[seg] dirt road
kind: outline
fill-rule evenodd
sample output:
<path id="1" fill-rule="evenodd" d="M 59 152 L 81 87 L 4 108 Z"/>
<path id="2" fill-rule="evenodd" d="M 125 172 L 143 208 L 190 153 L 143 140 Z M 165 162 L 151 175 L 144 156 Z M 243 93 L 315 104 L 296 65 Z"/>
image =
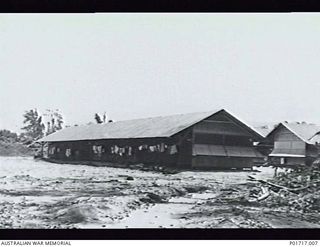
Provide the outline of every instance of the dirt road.
<path id="1" fill-rule="evenodd" d="M 274 171 L 269 168 L 259 168 L 260 172 L 208 172 L 188 171 L 175 174 L 166 174 L 129 169 L 48 163 L 43 161 L 36 161 L 31 158 L 0 157 L 0 228 L 160 228 L 164 227 L 169 228 L 208 227 L 212 228 L 251 227 L 318 227 L 319 220 L 311 215 L 290 215 L 290 212 L 283 212 L 279 209 L 265 208 L 258 204 L 248 204 L 246 200 L 241 199 L 247 195 L 250 184 L 247 180 L 247 174 L 266 179 L 272 177 Z"/>

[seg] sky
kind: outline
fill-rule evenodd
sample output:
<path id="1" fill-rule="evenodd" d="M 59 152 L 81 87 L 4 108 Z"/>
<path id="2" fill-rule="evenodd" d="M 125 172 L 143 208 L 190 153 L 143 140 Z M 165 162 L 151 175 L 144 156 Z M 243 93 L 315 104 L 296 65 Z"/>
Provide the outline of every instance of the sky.
<path id="1" fill-rule="evenodd" d="M 0 16 L 0 128 L 20 132 L 23 125 L 23 113 L 36 107 L 41 113 L 48 109 L 60 109 L 67 125 L 94 123 L 94 114 L 106 112 L 110 120 L 119 120 L 203 111 L 209 111 L 222 108 L 229 110 L 248 122 L 306 121 L 320 124 L 320 14 L 314 14 L 142 14 L 4 14 Z"/>

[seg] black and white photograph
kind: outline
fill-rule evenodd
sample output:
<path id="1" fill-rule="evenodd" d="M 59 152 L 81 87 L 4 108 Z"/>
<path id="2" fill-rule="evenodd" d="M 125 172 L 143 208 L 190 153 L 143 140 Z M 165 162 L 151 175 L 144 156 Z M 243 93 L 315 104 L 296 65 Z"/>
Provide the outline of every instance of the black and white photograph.
<path id="1" fill-rule="evenodd" d="M 124 229 L 221 229 L 320 228 L 320 15 L 300 13 L 265 14 L 233 13 L 98 13 L 94 14 L 0 14 L 0 229 Z"/>

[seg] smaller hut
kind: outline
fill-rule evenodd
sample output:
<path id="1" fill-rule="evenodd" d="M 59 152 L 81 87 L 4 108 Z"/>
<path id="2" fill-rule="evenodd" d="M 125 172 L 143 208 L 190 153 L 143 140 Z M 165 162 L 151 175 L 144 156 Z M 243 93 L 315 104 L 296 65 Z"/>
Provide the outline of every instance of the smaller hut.
<path id="1" fill-rule="evenodd" d="M 268 159 L 270 164 L 277 166 L 284 166 L 304 165 L 308 165 L 315 161 L 319 157 L 320 151 L 320 126 L 315 124 L 309 124 L 305 122 L 293 122 L 295 123 L 282 122 L 272 131 L 266 136 L 266 143 L 273 143 L 273 147 L 272 151 L 269 155 Z"/>

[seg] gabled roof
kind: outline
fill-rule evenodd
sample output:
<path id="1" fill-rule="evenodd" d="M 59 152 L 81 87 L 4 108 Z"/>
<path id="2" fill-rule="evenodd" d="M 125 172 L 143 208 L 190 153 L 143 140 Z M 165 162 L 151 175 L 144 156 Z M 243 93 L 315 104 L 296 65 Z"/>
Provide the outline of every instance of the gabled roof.
<path id="1" fill-rule="evenodd" d="M 78 126 L 66 128 L 42 138 L 36 142 L 49 142 L 70 141 L 87 140 L 110 139 L 120 139 L 143 138 L 170 137 L 191 126 L 207 118 L 220 112 L 223 112 L 227 114 L 231 117 L 256 138 L 264 138 L 252 128 L 239 120 L 223 109 L 217 111 L 203 112 L 183 114 L 139 119 L 120 121 L 102 124 L 97 124 Z"/>
<path id="2" fill-rule="evenodd" d="M 252 125 L 254 126 L 253 128 L 259 133 L 263 136 L 265 137 L 268 136 L 269 133 L 272 132 L 275 127 L 275 124 L 262 124 L 258 126 L 256 125 Z"/>
<path id="3" fill-rule="evenodd" d="M 280 126 L 284 126 L 286 128 L 295 135 L 303 141 L 308 144 L 315 144 L 316 137 L 315 139 L 316 134 L 320 132 L 320 126 L 315 124 L 301 123 L 293 123 L 281 122 L 274 130 L 269 133 L 267 137 L 270 137 Z"/>
<path id="4" fill-rule="evenodd" d="M 316 133 L 310 140 L 310 142 L 314 143 L 315 144 L 320 144 L 320 132 Z"/>

